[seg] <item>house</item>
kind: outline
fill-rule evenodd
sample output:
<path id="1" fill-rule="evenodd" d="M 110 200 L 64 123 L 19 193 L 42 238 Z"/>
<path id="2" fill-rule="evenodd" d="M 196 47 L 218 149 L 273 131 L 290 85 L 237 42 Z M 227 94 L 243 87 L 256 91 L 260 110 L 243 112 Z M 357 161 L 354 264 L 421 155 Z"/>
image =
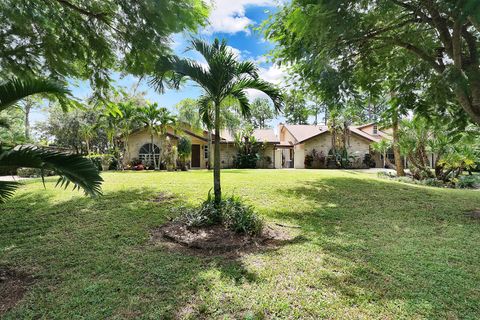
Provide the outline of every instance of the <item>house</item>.
<path id="1" fill-rule="evenodd" d="M 276 146 L 276 157 L 277 161 L 275 168 L 305 168 L 305 156 L 311 154 L 314 149 L 317 154 L 321 153 L 326 156 L 332 148 L 332 134 L 326 125 L 290 125 L 281 123 L 278 127 L 278 133 L 280 142 Z M 390 130 L 381 131 L 375 123 L 356 126 L 348 126 L 349 133 L 347 141 L 347 148 L 348 154 L 356 158 L 353 167 L 364 167 L 363 161 L 368 153 L 375 162 L 376 167 L 382 167 L 383 162 L 380 155 L 372 151 L 371 144 L 379 141 L 383 138 L 390 138 Z"/>
<path id="2" fill-rule="evenodd" d="M 257 163 L 258 168 L 305 168 L 305 157 L 315 150 L 317 154 L 321 153 L 326 156 L 332 148 L 332 134 L 326 125 L 292 125 L 279 123 L 276 133 L 273 129 L 257 129 L 252 132 L 257 141 L 263 143 L 261 158 Z M 383 167 L 383 156 L 372 150 L 372 143 L 377 142 L 384 138 L 391 139 L 391 129 L 380 128 L 374 123 L 361 125 L 353 125 L 348 127 L 347 152 L 355 159 L 352 164 L 353 167 L 366 167 L 364 161 L 366 154 L 374 161 L 376 167 Z M 191 168 L 205 169 L 208 165 L 208 131 L 194 130 L 185 125 L 180 129 L 168 128 L 166 136 L 169 143 L 175 146 L 181 135 L 188 137 L 192 143 L 192 152 L 190 160 Z M 153 163 L 150 132 L 144 128 L 134 131 L 128 138 L 125 158 L 127 162 L 137 159 L 145 163 Z M 232 168 L 238 151 L 236 147 L 234 136 L 226 130 L 222 130 L 220 140 L 221 168 Z M 166 141 L 155 134 L 153 141 L 153 153 L 158 159 Z M 388 152 L 387 157 L 393 162 L 393 152 Z M 213 158 L 213 149 L 211 154 Z"/>
<path id="3" fill-rule="evenodd" d="M 191 168 L 205 169 L 208 165 L 208 158 L 209 154 L 208 149 L 209 145 L 208 140 L 208 131 L 194 130 L 185 125 L 181 129 L 167 128 L 166 138 L 162 139 L 158 134 L 154 135 L 152 148 L 151 136 L 149 131 L 145 128 L 139 129 L 131 133 L 126 140 L 126 148 L 125 161 L 129 163 L 135 160 L 138 160 L 149 164 L 153 163 L 152 152 L 158 161 L 166 142 L 176 146 L 180 136 L 186 136 L 192 141 L 192 151 L 190 161 Z M 257 141 L 262 142 L 264 146 L 261 159 L 257 162 L 257 167 L 262 168 L 274 168 L 274 147 L 279 141 L 273 129 L 258 129 L 253 131 L 253 135 Z M 234 136 L 224 129 L 221 134 L 220 152 L 221 154 L 221 164 L 222 168 L 229 168 L 233 167 L 235 157 L 237 153 Z M 213 164 L 213 149 L 211 153 Z M 212 140 L 214 139 L 214 135 L 212 135 Z"/>

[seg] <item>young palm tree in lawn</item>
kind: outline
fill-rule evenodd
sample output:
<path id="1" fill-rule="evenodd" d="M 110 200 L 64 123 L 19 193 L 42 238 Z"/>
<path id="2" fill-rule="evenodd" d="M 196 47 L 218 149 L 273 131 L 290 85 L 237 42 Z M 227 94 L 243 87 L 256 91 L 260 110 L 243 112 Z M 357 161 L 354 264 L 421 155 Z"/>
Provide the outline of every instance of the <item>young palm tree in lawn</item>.
<path id="1" fill-rule="evenodd" d="M 220 41 L 216 38 L 211 45 L 199 39 L 193 39 L 191 43 L 191 49 L 198 51 L 206 60 L 207 65 L 204 66 L 198 62 L 188 59 L 182 59 L 176 56 L 167 56 L 160 59 L 157 64 L 157 70 L 152 82 L 159 91 L 163 92 L 166 84 L 175 88 L 179 87 L 183 79 L 187 78 L 197 83 L 203 90 L 203 94 L 199 101 L 201 105 L 200 109 L 204 120 L 207 124 L 211 123 L 210 116 L 211 106 L 213 106 L 213 126 L 215 131 L 214 144 L 214 189 L 215 201 L 218 205 L 221 200 L 220 169 L 220 110 L 222 102 L 229 97 L 238 100 L 240 112 L 245 116 L 249 115 L 250 106 L 245 89 L 256 89 L 263 92 L 272 99 L 276 109 L 281 109 L 283 103 L 280 91 L 269 83 L 259 79 L 258 68 L 250 61 L 239 62 L 224 40 Z"/>
<path id="2" fill-rule="evenodd" d="M 145 124 L 150 134 L 151 143 L 150 146 L 150 156 L 153 160 L 154 168 L 157 169 L 161 166 L 161 155 L 159 155 L 159 163 L 157 164 L 156 157 L 154 153 L 154 134 L 160 135 L 162 142 L 166 134 L 168 126 L 174 126 L 176 121 L 175 117 L 165 108 L 159 108 L 157 104 L 153 103 L 154 104 L 148 104 L 140 109 L 140 117 L 141 121 Z"/>
<path id="3" fill-rule="evenodd" d="M 45 149 L 27 146 L 22 146 L 6 148 L 0 145 L 0 167 L 11 167 L 15 168 L 22 167 L 37 168 L 43 172 L 46 170 L 54 170 L 60 177 L 56 185 L 67 187 L 71 183 L 77 188 L 82 188 L 86 194 L 95 195 L 101 194 L 101 184 L 103 180 L 100 176 L 96 167 L 90 160 L 74 154 L 65 154 Z M 19 101 L 26 97 L 36 94 L 47 94 L 56 96 L 60 100 L 65 99 L 69 92 L 65 87 L 53 81 L 31 77 L 22 79 L 14 78 L 0 83 L 0 112 L 9 107 L 13 106 Z M 17 182 L 4 181 L 0 181 L 0 203 L 5 202 L 14 192 L 19 186 Z"/>

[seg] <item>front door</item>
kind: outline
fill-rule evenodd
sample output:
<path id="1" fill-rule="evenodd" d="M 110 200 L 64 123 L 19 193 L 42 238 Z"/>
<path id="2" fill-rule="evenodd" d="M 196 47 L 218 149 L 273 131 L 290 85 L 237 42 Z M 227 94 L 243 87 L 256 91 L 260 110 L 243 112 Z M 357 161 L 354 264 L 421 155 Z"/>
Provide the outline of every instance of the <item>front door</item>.
<path id="1" fill-rule="evenodd" d="M 191 166 L 195 168 L 199 168 L 200 166 L 200 145 L 196 144 L 192 144 L 192 149 L 191 162 Z"/>

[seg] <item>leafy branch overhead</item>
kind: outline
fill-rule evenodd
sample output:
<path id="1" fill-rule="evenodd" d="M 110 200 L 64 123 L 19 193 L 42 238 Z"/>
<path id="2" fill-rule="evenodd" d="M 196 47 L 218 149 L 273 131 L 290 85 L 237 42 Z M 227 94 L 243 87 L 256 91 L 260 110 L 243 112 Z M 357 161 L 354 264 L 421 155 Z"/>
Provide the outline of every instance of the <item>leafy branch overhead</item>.
<path id="1" fill-rule="evenodd" d="M 342 0 L 338 1 L 294 0 L 287 3 L 264 24 L 264 31 L 267 37 L 279 44 L 273 51 L 278 62 L 292 64 L 292 68 L 310 89 L 327 99 L 330 104 L 340 103 L 346 95 L 357 95 L 363 90 L 376 94 L 402 90 L 404 79 L 409 88 L 404 91 L 416 92 L 420 99 L 427 103 L 419 103 L 407 108 L 461 119 L 459 111 L 472 122 L 480 124 L 480 64 L 479 55 L 480 33 L 480 2 L 475 0 L 449 1 L 424 0 L 414 1 L 401 0 L 367 1 Z M 394 83 L 388 81 L 393 77 L 401 80 Z M 413 87 L 409 82 L 414 81 Z"/>

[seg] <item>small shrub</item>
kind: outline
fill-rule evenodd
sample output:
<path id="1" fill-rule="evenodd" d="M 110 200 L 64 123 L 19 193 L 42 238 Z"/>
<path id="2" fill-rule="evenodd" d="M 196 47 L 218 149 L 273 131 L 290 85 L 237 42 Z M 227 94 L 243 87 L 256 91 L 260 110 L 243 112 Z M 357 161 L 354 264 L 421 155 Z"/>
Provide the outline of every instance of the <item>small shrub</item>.
<path id="1" fill-rule="evenodd" d="M 17 175 L 20 177 L 26 178 L 30 178 L 41 177 L 42 173 L 41 169 L 33 168 L 18 168 L 17 171 Z M 55 172 L 51 170 L 44 170 L 43 172 L 43 176 L 51 176 L 55 175 Z"/>
<path id="2" fill-rule="evenodd" d="M 419 180 L 418 179 L 417 184 L 429 186 L 436 187 L 443 187 L 446 185 L 442 181 L 435 178 L 426 178 L 428 179 Z"/>
<path id="3" fill-rule="evenodd" d="M 233 196 L 222 200 L 219 206 L 216 206 L 213 198 L 209 195 L 207 200 L 202 203 L 201 207 L 197 210 L 191 210 L 184 213 L 178 220 L 190 227 L 198 227 L 216 225 L 223 225 L 228 229 L 238 233 L 253 235 L 257 235 L 260 234 L 263 228 L 263 222 L 255 212 L 252 206 L 245 205 L 240 198 Z"/>
<path id="4" fill-rule="evenodd" d="M 460 176 L 455 184 L 457 188 L 479 188 L 480 186 L 480 176 L 478 175 L 470 175 L 466 176 Z"/>

